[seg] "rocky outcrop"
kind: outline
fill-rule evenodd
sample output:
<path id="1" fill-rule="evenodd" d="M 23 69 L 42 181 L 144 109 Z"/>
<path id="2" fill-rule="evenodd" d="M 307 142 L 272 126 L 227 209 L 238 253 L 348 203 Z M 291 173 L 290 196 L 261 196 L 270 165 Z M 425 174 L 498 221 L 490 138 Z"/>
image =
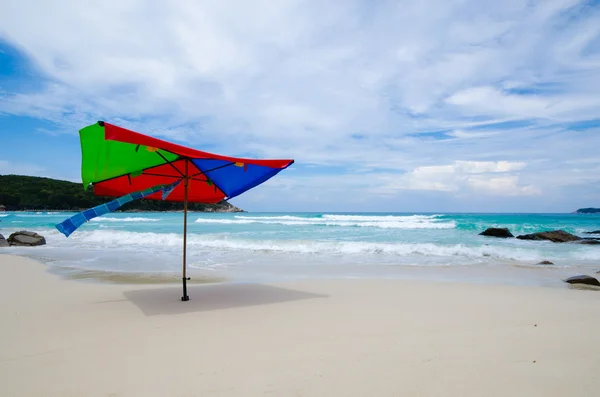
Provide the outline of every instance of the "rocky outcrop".
<path id="1" fill-rule="evenodd" d="M 0 247 L 8 247 L 9 245 L 8 243 L 2 234 L 0 234 Z"/>
<path id="2" fill-rule="evenodd" d="M 554 265 L 554 263 L 550 261 L 546 260 L 539 262 L 538 265 Z"/>
<path id="3" fill-rule="evenodd" d="M 584 239 L 580 241 L 579 240 L 579 244 L 594 245 L 600 245 L 600 241 L 595 239 Z"/>
<path id="4" fill-rule="evenodd" d="M 562 230 L 555 230 L 553 231 L 549 231 L 541 232 L 530 234 L 517 236 L 517 239 L 526 240 L 545 240 L 554 242 L 558 243 L 578 241 L 583 240 L 579 237 L 569 233 Z"/>
<path id="5" fill-rule="evenodd" d="M 478 234 L 480 235 L 493 237 L 506 238 L 514 237 L 514 235 L 510 232 L 508 228 L 489 228 L 484 231 Z"/>
<path id="6" fill-rule="evenodd" d="M 24 231 L 17 231 L 19 232 L 12 233 L 7 240 L 10 246 L 34 246 L 45 245 L 46 241 L 44 237 L 34 232 Z"/>
<path id="7" fill-rule="evenodd" d="M 595 230 L 597 231 L 592 231 L 584 232 L 584 234 L 600 234 L 600 230 Z"/>
<path id="8" fill-rule="evenodd" d="M 245 211 L 239 208 L 228 203 L 225 203 L 228 205 L 210 206 L 206 206 L 206 207 L 203 212 L 210 212 L 229 213 L 236 213 L 245 212 Z"/>
<path id="9" fill-rule="evenodd" d="M 585 275 L 577 275 L 579 276 L 574 276 L 569 278 L 565 280 L 564 281 L 570 284 L 582 284 L 596 286 L 600 286 L 600 281 L 593 277 Z"/>

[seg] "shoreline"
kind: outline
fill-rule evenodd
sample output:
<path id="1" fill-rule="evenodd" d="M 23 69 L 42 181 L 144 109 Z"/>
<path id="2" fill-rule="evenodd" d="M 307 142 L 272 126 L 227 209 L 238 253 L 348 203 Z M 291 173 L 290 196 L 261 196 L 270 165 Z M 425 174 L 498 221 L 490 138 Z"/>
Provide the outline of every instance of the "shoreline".
<path id="1" fill-rule="evenodd" d="M 370 269 L 375 265 L 346 265 L 337 273 L 317 265 L 322 271 L 318 274 L 292 274 L 281 271 L 276 274 L 263 270 L 254 274 L 250 271 L 240 274 L 227 274 L 227 271 L 209 271 L 188 266 L 187 274 L 190 278 L 188 285 L 252 283 L 283 283 L 308 281 L 312 282 L 357 280 L 370 281 L 388 281 L 430 283 L 441 283 L 536 288 L 547 288 L 564 290 L 577 289 L 600 291 L 600 287 L 564 283 L 565 278 L 585 274 L 598 278 L 599 269 L 593 271 L 579 272 L 568 266 L 525 264 L 516 264 L 446 266 L 399 265 L 392 267 L 386 266 L 378 267 L 379 272 Z M 95 284 L 138 285 L 181 285 L 181 270 L 171 271 L 127 271 L 88 269 L 52 264 L 54 260 L 25 253 L 4 253 L 0 252 L 0 260 L 4 257 L 17 257 L 34 261 L 42 265 L 47 273 L 60 277 L 62 280 Z M 358 275 L 352 270 L 361 269 L 371 271 Z"/>
<path id="2" fill-rule="evenodd" d="M 84 283 L 65 280 L 46 271 L 45 265 L 22 257 L 0 255 L 0 316 L 4 319 L 0 334 L 0 394 L 13 396 L 50 395 L 140 395 L 149 396 L 182 395 L 220 396 L 224 397 L 278 395 L 323 396 L 327 395 L 395 397 L 401 395 L 458 397 L 478 395 L 497 397 L 511 395 L 588 397 L 595 394 L 598 384 L 597 366 L 600 347 L 596 342 L 600 327 L 600 296 L 597 292 L 547 288 L 390 280 L 307 280 L 284 283 L 210 284 L 190 286 L 190 302 L 180 302 L 180 286 Z"/>

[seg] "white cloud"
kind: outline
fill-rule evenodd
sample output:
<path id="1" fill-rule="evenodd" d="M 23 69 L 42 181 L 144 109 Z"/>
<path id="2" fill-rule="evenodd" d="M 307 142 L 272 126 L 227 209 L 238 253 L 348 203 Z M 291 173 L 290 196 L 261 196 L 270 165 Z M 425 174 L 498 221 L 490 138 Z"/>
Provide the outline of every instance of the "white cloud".
<path id="1" fill-rule="evenodd" d="M 522 185 L 519 180 L 519 176 L 513 172 L 525 169 L 526 162 L 518 162 L 500 161 L 494 162 L 472 161 L 457 161 L 450 165 L 417 167 L 411 172 L 399 178 L 393 183 L 393 187 L 397 189 L 441 191 L 446 192 L 460 192 L 471 191 L 477 193 L 511 196 L 528 195 L 536 195 L 541 193 L 540 189 L 532 185 Z M 493 174 L 503 174 L 497 177 Z"/>
<path id="2" fill-rule="evenodd" d="M 522 162 L 496 161 L 498 162 L 476 161 L 455 161 L 454 164 L 439 166 L 427 166 L 419 167 L 413 170 L 412 175 L 418 178 L 441 175 L 440 176 L 451 174 L 469 174 L 492 173 L 499 173 L 522 170 L 526 165 L 526 163 Z"/>
<path id="3" fill-rule="evenodd" d="M 456 93 L 446 100 L 448 103 L 473 110 L 480 114 L 504 116 L 531 117 L 535 118 L 540 117 L 544 117 L 552 101 L 551 98 L 530 97 L 518 95 L 512 95 L 506 94 L 492 87 L 472 87 Z"/>
<path id="4" fill-rule="evenodd" d="M 522 169 L 526 166 L 526 162 L 519 162 L 499 161 L 495 162 L 473 161 L 456 161 L 453 168 L 462 173 L 500 173 L 504 172 L 517 171 Z"/>
<path id="5" fill-rule="evenodd" d="M 600 99 L 594 94 L 566 95 L 531 95 L 509 94 L 492 87 L 473 87 L 457 92 L 446 100 L 449 104 L 470 110 L 473 114 L 494 117 L 510 117 L 518 119 L 538 118 L 559 121 L 572 121 L 582 118 L 596 118 L 596 110 L 600 104 Z"/>
<path id="6" fill-rule="evenodd" d="M 460 129 L 458 129 L 448 133 L 447 135 L 460 139 L 469 139 L 482 138 L 495 135 L 496 135 L 502 132 L 498 131 L 478 132 L 468 132 L 464 130 Z"/>
<path id="7" fill-rule="evenodd" d="M 530 185 L 524 186 L 519 186 L 518 176 L 509 176 L 505 177 L 494 177 L 490 178 L 478 177 L 471 177 L 467 178 L 468 185 L 475 190 L 482 191 L 488 193 L 511 196 L 516 195 L 537 195 L 542 194 L 540 190 L 534 186 Z"/>
<path id="8" fill-rule="evenodd" d="M 599 130 L 567 131 L 564 124 L 598 118 L 600 79 L 600 9 L 575 0 L 551 0 L 534 3 L 518 0 L 501 2 L 468 0 L 459 2 L 440 0 L 377 2 L 355 0 L 326 2 L 293 0 L 203 1 L 148 1 L 136 0 L 94 2 L 26 0 L 0 3 L 0 37 L 24 52 L 45 79 L 40 90 L 0 93 L 0 113 L 37 117 L 57 123 L 57 130 L 75 132 L 82 126 L 102 118 L 144 132 L 213 148 L 220 153 L 297 159 L 297 165 L 340 166 L 348 174 L 360 171 L 371 175 L 367 191 L 393 194 L 403 189 L 457 193 L 465 191 L 526 195 L 558 188 L 556 181 L 584 180 L 582 175 L 591 175 L 594 164 L 575 165 L 567 162 L 596 156 L 600 141 Z M 347 185 L 339 175 L 322 186 L 315 176 L 302 181 L 306 189 L 336 192 Z M 431 138 L 428 131 L 448 139 Z"/>

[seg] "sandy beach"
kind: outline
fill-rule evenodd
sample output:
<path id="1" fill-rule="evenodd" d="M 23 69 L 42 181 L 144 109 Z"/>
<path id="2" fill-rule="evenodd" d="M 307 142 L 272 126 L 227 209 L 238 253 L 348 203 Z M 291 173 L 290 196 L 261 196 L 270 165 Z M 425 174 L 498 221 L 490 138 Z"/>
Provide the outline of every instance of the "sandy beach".
<path id="1" fill-rule="evenodd" d="M 570 289 L 382 280 L 305 281 L 275 284 L 239 284 L 191 285 L 191 302 L 181 303 L 179 285 L 128 285 L 66 280 L 48 273 L 44 265 L 22 257 L 0 255 L 0 396 L 447 396 L 595 396 L 600 386 L 600 292 Z"/>

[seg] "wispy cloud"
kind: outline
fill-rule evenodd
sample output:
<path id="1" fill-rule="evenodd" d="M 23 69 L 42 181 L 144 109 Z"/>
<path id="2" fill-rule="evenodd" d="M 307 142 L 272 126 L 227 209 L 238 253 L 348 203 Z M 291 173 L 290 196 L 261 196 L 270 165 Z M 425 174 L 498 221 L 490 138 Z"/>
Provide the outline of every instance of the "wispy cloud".
<path id="1" fill-rule="evenodd" d="M 369 176 L 361 198 L 412 191 L 507 195 L 525 200 L 542 192 L 555 192 L 563 180 L 587 185 L 598 164 L 593 159 L 600 144 L 600 116 L 600 8 L 596 2 L 571 0 L 525 1 L 451 1 L 439 0 L 380 2 L 361 0 L 323 2 L 294 0 L 270 1 L 105 1 L 93 7 L 78 1 L 38 2 L 25 1 L 0 3 L 0 37 L 27 55 L 43 80 L 42 89 L 0 92 L 0 113 L 33 117 L 55 122 L 57 132 L 75 132 L 82 126 L 100 119 L 229 154 L 295 158 L 298 165 L 316 164 L 315 172 L 281 177 L 290 182 L 303 178 L 297 189 L 330 191 L 330 198 L 348 187 L 358 172 Z M 335 167 L 337 176 L 325 176 L 326 167 Z M 588 158 L 590 162 L 574 165 L 577 158 Z M 585 130 L 573 127 L 582 122 L 589 123 Z"/>

